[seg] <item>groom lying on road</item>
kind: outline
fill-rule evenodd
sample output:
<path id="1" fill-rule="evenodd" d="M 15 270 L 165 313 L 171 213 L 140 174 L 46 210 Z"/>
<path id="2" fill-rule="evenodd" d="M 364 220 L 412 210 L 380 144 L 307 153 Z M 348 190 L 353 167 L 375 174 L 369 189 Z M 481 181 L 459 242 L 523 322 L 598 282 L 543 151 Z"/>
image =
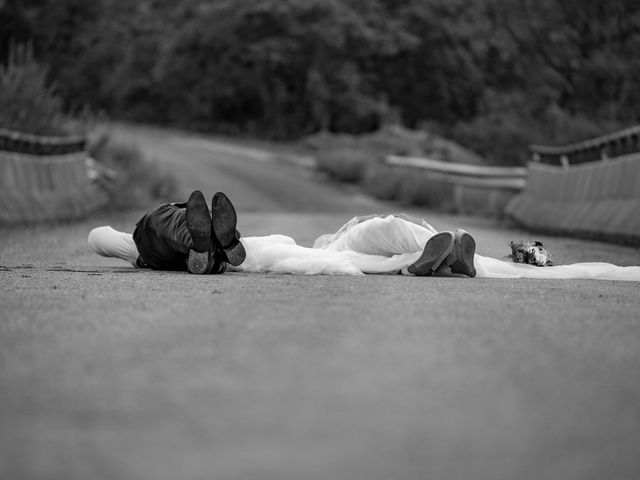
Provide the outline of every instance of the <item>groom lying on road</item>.
<path id="1" fill-rule="evenodd" d="M 247 255 L 236 226 L 237 216 L 234 206 L 224 193 L 218 192 L 213 197 L 210 212 L 204 196 L 201 191 L 193 191 L 187 203 L 175 203 L 162 205 L 143 216 L 137 224 L 132 237 L 107 227 L 96 228 L 89 234 L 89 243 L 96 253 L 104 256 L 121 258 L 140 268 L 149 268 L 157 270 L 185 270 L 193 274 L 223 274 L 229 265 L 236 268 L 243 263 Z M 414 218 L 402 215 L 390 219 L 397 224 L 409 223 L 431 230 L 432 236 L 418 247 L 422 250 L 420 257 L 401 268 L 396 265 L 387 270 L 383 267 L 372 267 L 372 271 L 362 270 L 368 273 L 401 272 L 418 276 L 453 273 L 473 277 L 477 274 L 474 267 L 475 241 L 466 231 L 438 233 L 429 225 Z M 307 249 L 296 245 L 286 246 L 278 252 L 278 262 L 296 261 L 331 264 L 341 260 L 326 249 L 323 261 L 317 254 L 322 252 L 317 249 Z M 250 264 L 260 264 L 263 257 L 267 258 L 274 253 L 267 244 L 267 248 L 254 249 Z M 380 252 L 353 252 L 365 255 L 381 258 Z M 382 220 L 381 216 L 372 216 L 357 222 Z M 381 224 L 375 233 L 384 236 L 385 225 Z"/>
<path id="2" fill-rule="evenodd" d="M 216 193 L 212 199 L 210 212 L 204 196 L 201 191 L 193 191 L 187 203 L 164 204 L 143 216 L 136 226 L 133 236 L 139 255 L 135 262 L 137 267 L 159 270 L 186 270 L 194 274 L 217 274 L 225 272 L 228 263 L 234 266 L 240 265 L 245 260 L 246 253 L 240 240 L 240 233 L 236 230 L 237 217 L 234 207 L 226 195 L 220 192 Z"/>

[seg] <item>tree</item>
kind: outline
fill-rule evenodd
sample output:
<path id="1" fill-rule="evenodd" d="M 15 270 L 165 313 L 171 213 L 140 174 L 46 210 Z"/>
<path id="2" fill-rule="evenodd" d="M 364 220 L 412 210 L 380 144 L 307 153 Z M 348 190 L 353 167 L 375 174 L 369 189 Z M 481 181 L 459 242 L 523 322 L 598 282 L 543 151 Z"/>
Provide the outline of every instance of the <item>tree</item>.
<path id="1" fill-rule="evenodd" d="M 212 0 L 94 0 L 0 0 L 0 55 L 5 57 L 10 39 L 32 39 L 36 58 L 48 65 L 67 106 L 79 108 L 85 104 L 119 118 L 176 124 L 192 128 L 273 138 L 294 138 L 318 130 L 358 133 L 375 129 L 389 119 L 397 119 L 414 128 L 425 124 L 452 136 L 498 162 L 522 163 L 528 142 L 567 142 L 636 122 L 640 117 L 640 59 L 636 54 L 640 46 L 640 4 L 626 0 L 474 0 Z"/>
<path id="2" fill-rule="evenodd" d="M 68 133 L 63 112 L 62 100 L 57 93 L 54 87 L 49 84 L 47 79 L 48 69 L 34 59 L 32 45 L 26 45 L 13 45 L 9 50 L 9 56 L 5 66 L 0 66 L 0 127 L 29 133 L 45 135 L 58 135 Z"/>

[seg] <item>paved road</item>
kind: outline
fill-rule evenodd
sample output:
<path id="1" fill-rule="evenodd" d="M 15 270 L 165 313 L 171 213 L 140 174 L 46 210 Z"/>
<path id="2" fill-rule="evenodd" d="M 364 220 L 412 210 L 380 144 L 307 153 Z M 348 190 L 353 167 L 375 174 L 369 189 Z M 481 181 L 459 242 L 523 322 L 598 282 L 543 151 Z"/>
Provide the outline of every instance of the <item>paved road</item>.
<path id="1" fill-rule="evenodd" d="M 634 479 L 640 476 L 640 305 L 638 284 L 625 282 L 486 280 L 389 276 L 319 277 L 235 274 L 202 278 L 183 274 L 139 271 L 89 253 L 84 241 L 90 227 L 107 223 L 126 231 L 142 212 L 100 216 L 74 224 L 3 229 L 0 238 L 0 479 L 276 479 Z M 137 138 L 162 166 L 176 165 L 182 193 L 196 187 L 227 190 L 240 208 L 241 228 L 247 234 L 285 232 L 308 244 L 317 234 L 334 230 L 352 214 L 399 209 L 397 205 L 381 204 L 330 184 L 257 145 L 236 145 L 173 133 L 129 128 L 119 134 Z M 542 239 L 563 261 L 610 260 L 623 264 L 640 264 L 639 250 L 546 236 Z M 438 215 L 420 211 L 440 229 L 463 225 L 475 233 L 481 253 L 502 256 L 508 240 L 524 234 L 499 228 L 490 221 Z"/>
<path id="2" fill-rule="evenodd" d="M 273 213 L 282 212 L 323 212 L 327 213 L 350 212 L 376 212 L 380 204 L 354 191 L 346 191 L 330 184 L 318 174 L 307 168 L 292 168 L 296 163 L 303 164 L 306 159 L 284 147 L 276 150 L 267 150 L 259 143 L 231 144 L 213 139 L 140 127 L 129 126 L 115 128 L 112 135 L 124 142 L 131 142 L 141 146 L 147 157 L 158 163 L 161 167 L 176 172 L 178 180 L 178 195 L 184 198 L 196 187 L 212 194 L 217 190 L 224 190 L 240 211 Z"/>

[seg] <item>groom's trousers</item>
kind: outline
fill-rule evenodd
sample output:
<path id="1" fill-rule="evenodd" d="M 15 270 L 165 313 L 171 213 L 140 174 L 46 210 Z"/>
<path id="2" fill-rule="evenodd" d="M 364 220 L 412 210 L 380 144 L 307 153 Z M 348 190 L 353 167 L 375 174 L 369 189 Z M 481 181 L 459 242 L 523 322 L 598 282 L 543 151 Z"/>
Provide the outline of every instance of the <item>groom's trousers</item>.
<path id="1" fill-rule="evenodd" d="M 192 239 L 186 225 L 186 203 L 176 203 L 172 204 L 164 204 L 144 215 L 136 225 L 133 235 L 140 256 L 137 263 L 139 267 L 160 270 L 175 270 L 186 271 L 189 252 L 192 246 Z"/>

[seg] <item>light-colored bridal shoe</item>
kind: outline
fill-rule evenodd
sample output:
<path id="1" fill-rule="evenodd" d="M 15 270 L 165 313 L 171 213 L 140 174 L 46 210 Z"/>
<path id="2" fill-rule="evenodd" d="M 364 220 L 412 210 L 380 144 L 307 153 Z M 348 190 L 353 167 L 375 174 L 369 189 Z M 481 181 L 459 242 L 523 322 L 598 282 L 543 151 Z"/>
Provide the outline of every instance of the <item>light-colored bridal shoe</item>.
<path id="1" fill-rule="evenodd" d="M 436 234 L 428 240 L 419 259 L 407 268 L 408 272 L 417 276 L 431 276 L 452 253 L 454 250 L 455 238 L 453 232 L 441 232 Z"/>
<path id="2" fill-rule="evenodd" d="M 466 231 L 460 229 L 455 232 L 454 250 L 456 258 L 450 265 L 451 271 L 453 273 L 463 274 L 470 277 L 476 277 L 476 270 L 474 266 L 474 258 L 476 246 L 474 238 Z"/>

